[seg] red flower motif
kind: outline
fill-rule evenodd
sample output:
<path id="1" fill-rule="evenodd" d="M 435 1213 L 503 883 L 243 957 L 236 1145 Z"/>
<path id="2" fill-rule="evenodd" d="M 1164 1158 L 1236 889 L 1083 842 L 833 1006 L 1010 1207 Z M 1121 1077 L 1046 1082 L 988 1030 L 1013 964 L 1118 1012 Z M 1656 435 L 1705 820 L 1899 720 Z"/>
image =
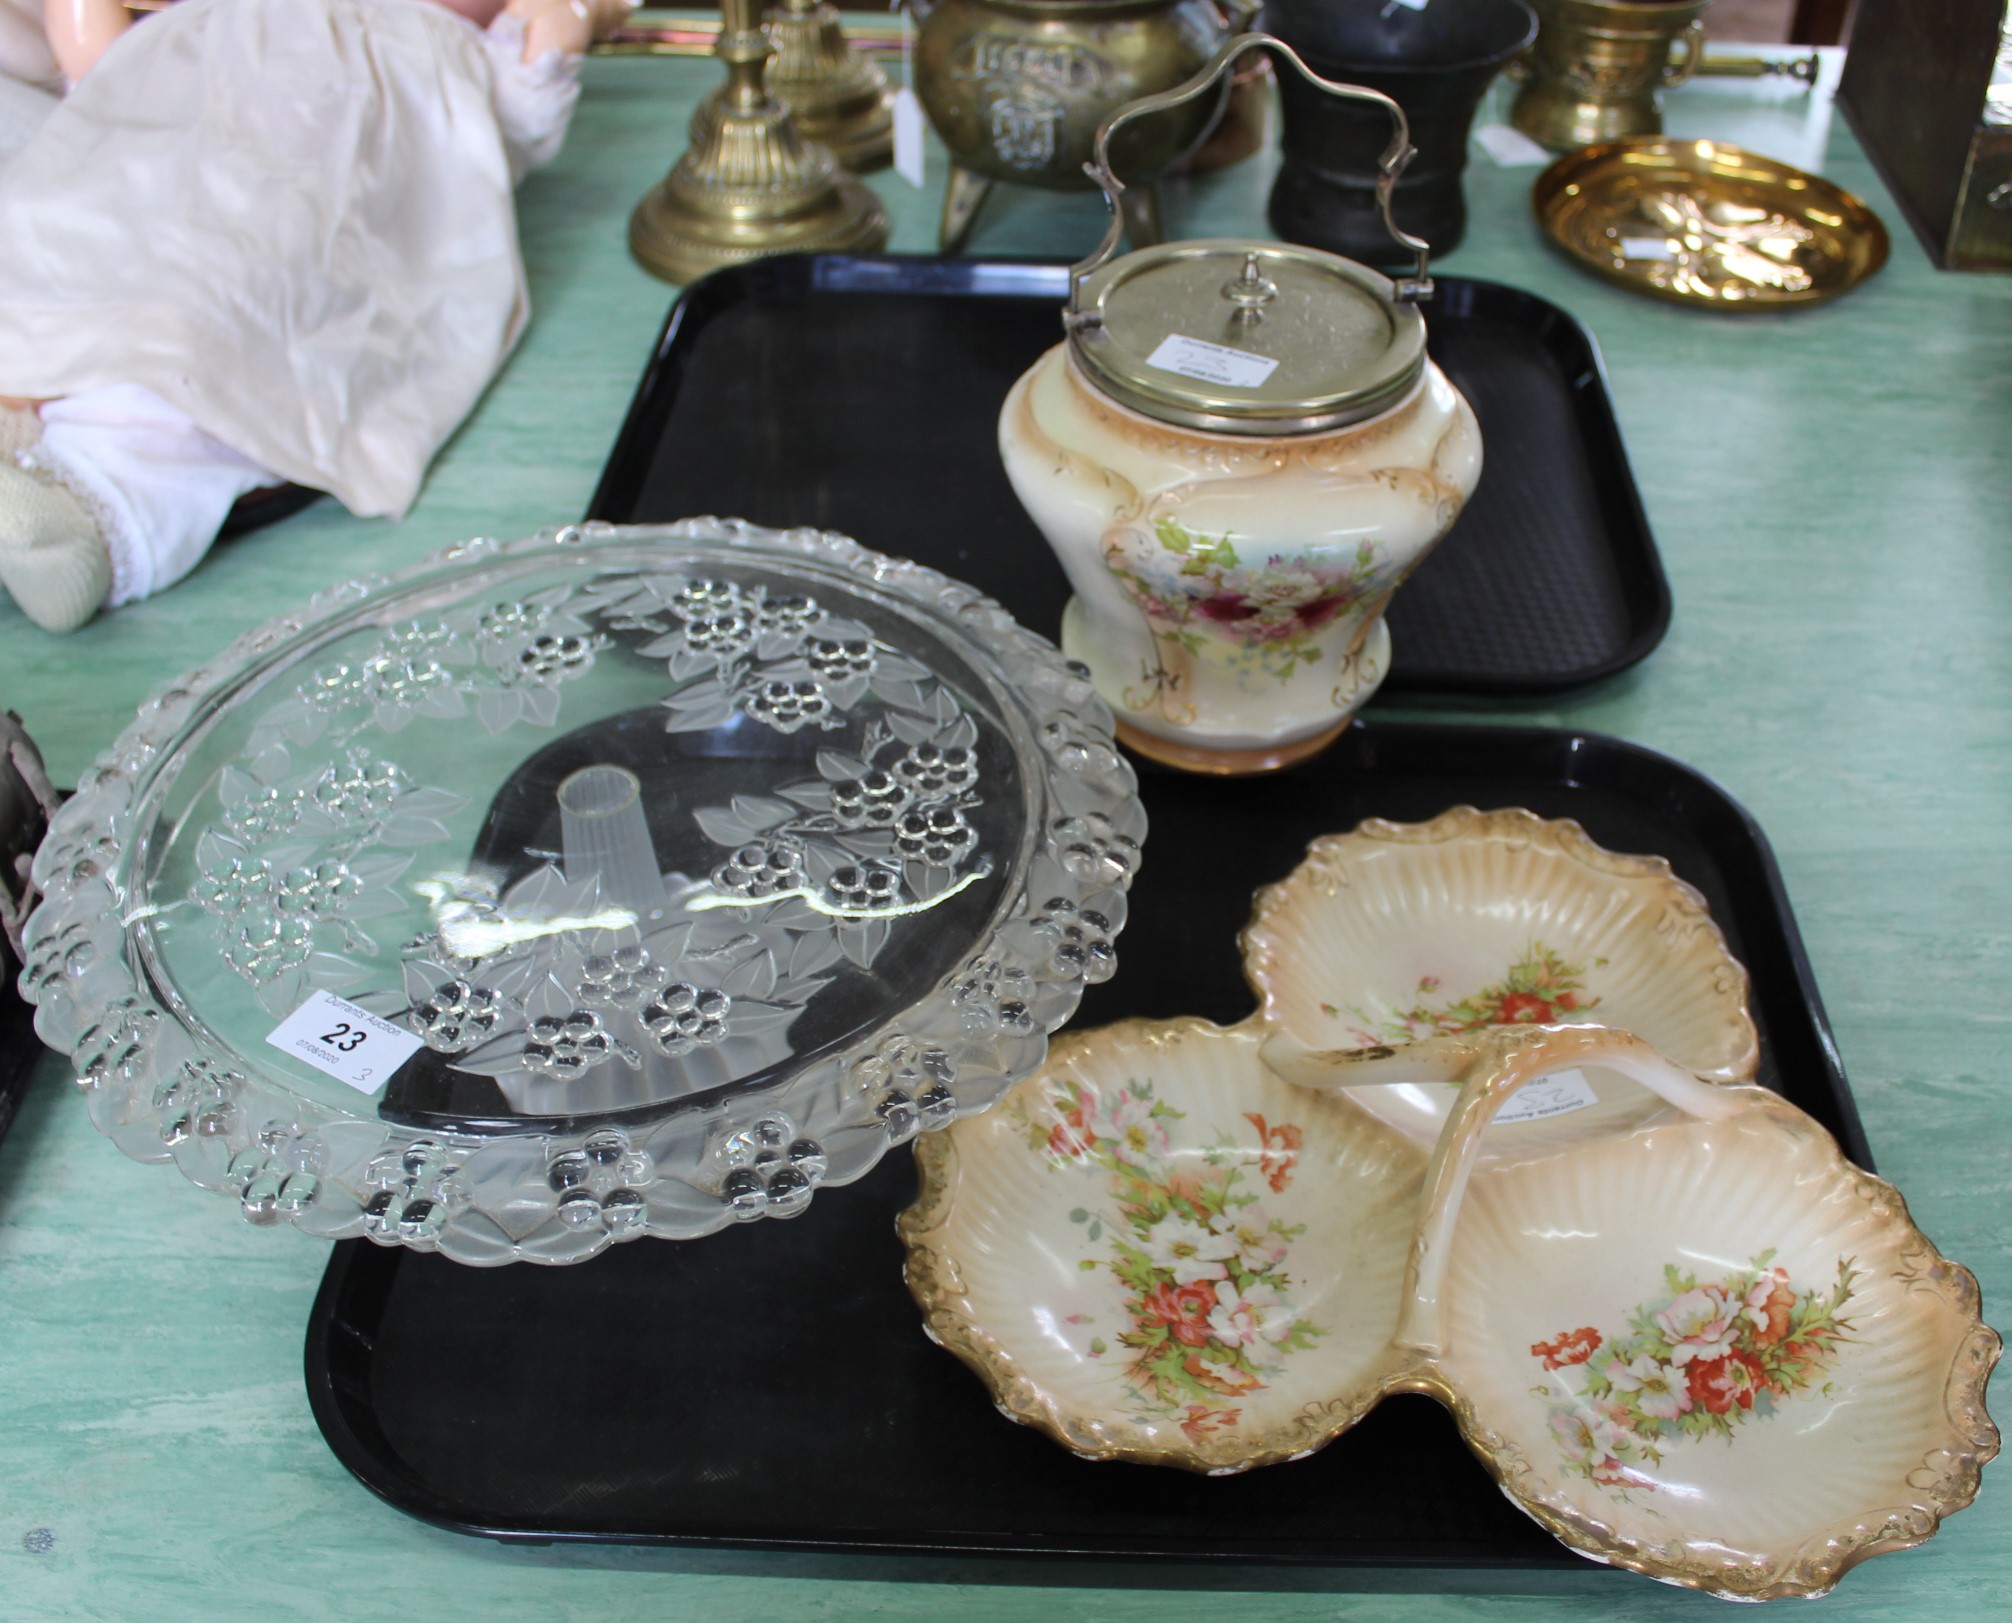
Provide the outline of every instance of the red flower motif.
<path id="1" fill-rule="evenodd" d="M 1326 625 L 1356 600 L 1355 595 L 1347 593 L 1338 593 L 1333 595 L 1314 599 L 1295 606 L 1293 612 L 1295 628 L 1304 631 L 1317 630 Z"/>
<path id="2" fill-rule="evenodd" d="M 1181 1429 L 1191 1440 L 1197 1441 L 1218 1431 L 1234 1427 L 1239 1423 L 1240 1409 L 1212 1409 L 1200 1404 L 1189 1404 L 1187 1408 L 1187 1418 L 1181 1422 Z"/>
<path id="3" fill-rule="evenodd" d="M 1766 1384 L 1761 1365 L 1751 1354 L 1736 1348 L 1717 1359 L 1706 1362 L 1694 1361 L 1688 1366 L 1688 1390 L 1694 1404 L 1713 1414 L 1725 1414 L 1736 1406 L 1743 1410 L 1751 1410 L 1757 1392 Z"/>
<path id="4" fill-rule="evenodd" d="M 1786 1277 L 1777 1269 L 1773 1289 L 1765 1299 L 1752 1309 L 1764 1318 L 1754 1333 L 1755 1346 L 1765 1348 L 1777 1344 L 1787 1334 L 1791 1313 L 1796 1301 L 1795 1292 L 1787 1286 Z"/>
<path id="5" fill-rule="evenodd" d="M 1213 597 L 1197 600 L 1196 611 L 1205 619 L 1221 624 L 1237 624 L 1258 612 L 1247 597 L 1240 593 L 1228 592 Z"/>
<path id="6" fill-rule="evenodd" d="M 1495 1018 L 1497 1024 L 1528 1023 L 1551 1023 L 1554 1018 L 1553 1007 L 1549 1001 L 1529 993 L 1512 992 L 1504 995 L 1498 1003 Z"/>
<path id="7" fill-rule="evenodd" d="M 1562 993 L 1556 998 L 1555 1003 L 1557 1008 L 1568 1012 L 1576 1010 L 1578 1006 L 1578 1000 L 1575 992 L 1567 991 Z"/>
<path id="8" fill-rule="evenodd" d="M 1188 1347 L 1204 1347 L 1212 1337 L 1207 1319 L 1217 1303 L 1212 1284 L 1200 1281 L 1182 1286 L 1165 1283 L 1138 1299 L 1138 1322 L 1147 1330 L 1165 1324 L 1174 1340 Z"/>
<path id="9" fill-rule="evenodd" d="M 1080 1106 L 1066 1112 L 1050 1131 L 1047 1143 L 1049 1153 L 1064 1159 L 1078 1159 L 1092 1152 L 1094 1145 L 1093 1135 L 1089 1132 L 1083 1111 Z"/>
<path id="10" fill-rule="evenodd" d="M 1297 1155 L 1303 1146 L 1303 1131 L 1299 1126 L 1287 1123 L 1270 1126 L 1262 1115 L 1246 1112 L 1245 1117 L 1259 1132 L 1263 1145 L 1259 1172 L 1267 1179 L 1270 1189 L 1275 1193 L 1283 1192 L 1289 1185 Z"/>
<path id="11" fill-rule="evenodd" d="M 1531 1344 L 1530 1354 L 1543 1359 L 1543 1368 L 1548 1371 L 1586 1362 L 1602 1344 L 1603 1338 L 1597 1330 L 1589 1326 L 1562 1333 L 1554 1341 Z"/>

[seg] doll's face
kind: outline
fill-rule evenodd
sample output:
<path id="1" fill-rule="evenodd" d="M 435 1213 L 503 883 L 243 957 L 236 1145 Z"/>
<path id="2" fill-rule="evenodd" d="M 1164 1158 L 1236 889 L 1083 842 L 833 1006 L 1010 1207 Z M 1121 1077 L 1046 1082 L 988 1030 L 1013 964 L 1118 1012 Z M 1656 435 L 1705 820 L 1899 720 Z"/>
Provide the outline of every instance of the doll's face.
<path id="1" fill-rule="evenodd" d="M 481 28 L 485 28 L 504 10 L 507 0 L 435 0 L 436 3 L 466 18 Z"/>

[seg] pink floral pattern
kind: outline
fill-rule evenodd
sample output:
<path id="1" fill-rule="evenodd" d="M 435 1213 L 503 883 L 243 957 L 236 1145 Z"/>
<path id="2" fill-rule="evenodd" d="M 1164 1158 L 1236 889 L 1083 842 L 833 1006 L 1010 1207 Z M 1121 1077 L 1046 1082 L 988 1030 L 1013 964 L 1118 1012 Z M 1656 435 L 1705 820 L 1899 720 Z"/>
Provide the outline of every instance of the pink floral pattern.
<path id="1" fill-rule="evenodd" d="M 1085 1271 L 1109 1270 L 1123 1291 L 1124 1328 L 1116 1336 L 1121 1353 L 1114 1361 L 1135 1397 L 1162 1413 L 1178 1417 L 1183 1431 L 1194 1441 L 1239 1424 L 1241 1409 L 1232 1401 L 1264 1389 L 1282 1370 L 1284 1359 L 1326 1332 L 1296 1311 L 1286 1262 L 1303 1225 L 1288 1225 L 1264 1205 L 1264 1196 L 1289 1189 L 1304 1135 L 1300 1126 L 1246 1114 L 1258 1144 L 1237 1144 L 1228 1133 L 1203 1150 L 1175 1154 L 1169 1127 L 1185 1115 L 1157 1098 L 1151 1081 L 1136 1079 L 1105 1095 L 1066 1080 L 1050 1098 L 1047 1119 L 1029 1124 L 1030 1145 L 1048 1157 L 1052 1171 L 1092 1162 L 1106 1172 L 1114 1207 L 1101 1212 L 1079 1207 L 1069 1214 L 1108 1255 L 1083 1260 Z M 1112 1351 L 1100 1337 L 1089 1344 L 1093 1358 Z"/>
<path id="2" fill-rule="evenodd" d="M 1553 1402 L 1548 1423 L 1570 1471 L 1619 1492 L 1659 1487 L 1644 1467 L 1658 1465 L 1673 1441 L 1732 1437 L 1749 1418 L 1768 1419 L 1790 1396 L 1814 1387 L 1825 1391 L 1831 1362 L 1853 1327 L 1844 1314 L 1856 1275 L 1848 1259 L 1839 1259 L 1837 1282 L 1827 1293 L 1795 1286 L 1769 1250 L 1743 1268 L 1707 1284 L 1673 1266 L 1665 1267 L 1665 1295 L 1633 1310 L 1627 1332 L 1610 1340 L 1593 1327 L 1579 1327 L 1529 1349 L 1559 1381 L 1535 1388 L 1534 1394 Z"/>
<path id="3" fill-rule="evenodd" d="M 1153 544 L 1144 543 L 1142 531 L 1122 531 L 1134 545 L 1107 545 L 1104 562 L 1151 623 L 1155 632 L 1198 654 L 1213 644 L 1255 673 L 1284 684 L 1302 667 L 1322 663 L 1319 636 L 1336 618 L 1371 600 L 1379 588 L 1382 559 L 1376 544 L 1366 540 L 1327 559 L 1270 554 L 1261 560 L 1244 558 L 1229 534 L 1212 538 L 1192 531 L 1170 516 L 1160 516 L 1153 525 Z"/>

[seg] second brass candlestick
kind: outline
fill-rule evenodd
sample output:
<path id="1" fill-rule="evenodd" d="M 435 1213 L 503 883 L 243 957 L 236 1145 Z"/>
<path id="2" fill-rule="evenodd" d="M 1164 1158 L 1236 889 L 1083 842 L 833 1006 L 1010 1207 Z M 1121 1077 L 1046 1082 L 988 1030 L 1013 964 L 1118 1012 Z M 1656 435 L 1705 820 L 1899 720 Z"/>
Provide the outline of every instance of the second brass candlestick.
<path id="1" fill-rule="evenodd" d="M 884 246 L 889 229 L 885 211 L 873 194 L 841 169 L 829 149 L 806 137 L 788 107 L 766 89 L 766 66 L 774 50 L 759 24 L 757 0 L 723 0 L 721 32 L 715 53 L 727 68 L 727 85 L 718 93 L 712 120 L 695 120 L 694 142 L 669 173 L 638 205 L 630 221 L 630 248 L 645 268 L 667 280 L 684 284 L 717 268 L 772 254 L 801 251 L 869 251 Z"/>
<path id="2" fill-rule="evenodd" d="M 826 0 L 785 0 L 770 13 L 766 29 L 777 53 L 768 73 L 768 87 L 792 109 L 804 134 L 828 146 L 843 166 L 859 173 L 887 165 L 892 159 L 892 120 L 887 80 L 881 68 L 855 51 L 843 31 L 837 9 Z"/>

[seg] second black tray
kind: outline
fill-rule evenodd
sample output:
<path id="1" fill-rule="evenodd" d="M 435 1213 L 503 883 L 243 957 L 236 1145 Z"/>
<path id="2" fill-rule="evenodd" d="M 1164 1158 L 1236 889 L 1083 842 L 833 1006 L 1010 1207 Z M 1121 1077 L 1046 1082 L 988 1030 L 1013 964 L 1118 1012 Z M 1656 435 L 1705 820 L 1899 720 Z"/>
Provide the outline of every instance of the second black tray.
<path id="1" fill-rule="evenodd" d="M 1059 338 L 1067 269 L 1051 264 L 888 257 L 805 256 L 758 262 L 704 278 L 674 306 L 587 516 L 617 522 L 659 522 L 704 513 L 838 530 L 881 552 L 924 560 L 1008 603 L 1025 625 L 1055 637 L 1067 582 L 1007 483 L 997 452 L 996 414 L 1013 380 Z M 1441 276 L 1427 317 L 1432 355 L 1475 407 L 1485 448 L 1482 481 L 1453 531 L 1397 596 L 1389 615 L 1395 653 L 1384 692 L 1532 698 L 1607 676 L 1645 657 L 1669 623 L 1670 596 L 1613 414 L 1598 350 L 1580 322 L 1547 300 L 1500 284 Z"/>
<path id="2" fill-rule="evenodd" d="M 761 1222 L 684 1245 L 643 1239 L 577 1267 L 482 1270 L 354 1241 L 336 1247 L 307 1331 L 307 1381 L 313 1410 L 336 1456 L 369 1487 L 401 1510 L 449 1528 L 501 1538 L 981 1554 L 1030 1554 L 1275 1564 L 1569 1566 L 1580 1562 L 1505 1500 L 1430 1399 L 1395 1397 L 1315 1457 L 1221 1481 L 1131 1464 L 1089 1464 L 997 1414 L 974 1374 L 926 1340 L 904 1285 L 893 1217 L 914 1195 L 912 1160 L 895 1154 L 859 1185 L 823 1192 L 801 1222 Z M 1751 975 L 1763 1080 L 1814 1114 L 1862 1165 L 1867 1151 L 1775 866 L 1760 831 L 1726 794 L 1681 764 L 1619 740 L 1554 729 L 1436 726 L 1361 722 L 1314 762 L 1255 784 L 1145 770 L 1141 786 L 1152 826 L 1115 977 L 1086 996 L 1077 1023 L 1192 1013 L 1232 1022 L 1252 1010 L 1235 943 L 1256 887 L 1290 871 L 1313 836 L 1377 816 L 1419 821 L 1461 802 L 1576 817 L 1610 849 L 1663 854 L 1704 896 Z"/>

